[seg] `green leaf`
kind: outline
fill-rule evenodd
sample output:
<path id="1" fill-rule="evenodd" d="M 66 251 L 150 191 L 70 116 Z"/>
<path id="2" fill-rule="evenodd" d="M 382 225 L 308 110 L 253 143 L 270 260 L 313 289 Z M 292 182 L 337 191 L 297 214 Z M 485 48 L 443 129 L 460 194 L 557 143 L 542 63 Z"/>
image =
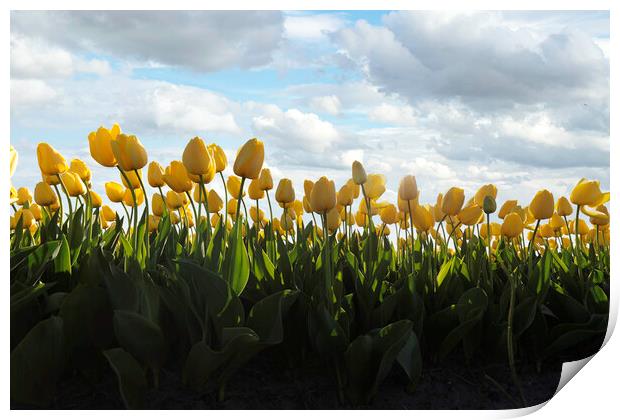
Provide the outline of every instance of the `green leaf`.
<path id="1" fill-rule="evenodd" d="M 164 363 L 167 350 L 163 334 L 158 326 L 146 318 L 136 313 L 122 310 L 115 310 L 113 319 L 115 334 L 120 345 L 137 359 L 141 363 L 148 366 L 157 372 Z"/>
<path id="2" fill-rule="evenodd" d="M 11 353 L 10 360 L 10 396 L 12 401 L 43 407 L 49 406 L 52 402 L 55 394 L 56 384 L 64 368 L 63 323 L 62 319 L 58 317 L 51 317 L 37 324 L 24 338 Z"/>
<path id="3" fill-rule="evenodd" d="M 113 348 L 103 352 L 110 365 L 116 374 L 118 379 L 119 389 L 126 408 L 131 409 L 141 409 L 145 407 L 145 399 L 147 387 L 146 375 L 144 370 L 131 354 L 121 348 Z"/>
<path id="4" fill-rule="evenodd" d="M 241 295 L 248 281 L 249 277 L 250 269 L 247 251 L 243 242 L 241 229 L 242 225 L 242 221 L 238 221 L 235 225 L 230 235 L 226 256 L 225 269 L 225 279 L 231 286 L 236 295 Z"/>

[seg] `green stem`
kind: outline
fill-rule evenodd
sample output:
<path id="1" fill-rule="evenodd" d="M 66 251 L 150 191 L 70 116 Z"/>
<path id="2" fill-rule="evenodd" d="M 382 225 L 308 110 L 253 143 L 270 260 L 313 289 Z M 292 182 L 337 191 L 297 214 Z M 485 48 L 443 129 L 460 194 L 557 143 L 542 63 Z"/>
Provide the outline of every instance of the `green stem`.
<path id="1" fill-rule="evenodd" d="M 122 177 L 125 179 L 126 183 L 129 187 L 133 202 L 132 206 L 132 210 L 134 230 L 133 234 L 134 236 L 134 255 L 137 255 L 138 249 L 138 234 L 137 236 L 138 219 L 137 202 L 135 192 L 131 183 L 128 177 L 122 168 L 118 165 L 117 165 Z"/>
<path id="2" fill-rule="evenodd" d="M 224 227 L 226 228 L 227 227 L 228 209 L 228 195 L 226 183 L 222 172 L 219 172 L 223 185 L 224 189 L 225 201 L 225 210 Z M 225 232 L 226 232 L 226 230 L 225 228 Z"/>
<path id="3" fill-rule="evenodd" d="M 240 215 L 240 211 L 243 193 L 243 188 L 245 181 L 245 177 L 242 177 L 240 187 L 238 200 L 237 204 L 235 220 L 235 224 L 237 223 Z M 223 180 L 223 175 L 222 178 Z"/>
<path id="4" fill-rule="evenodd" d="M 150 252 L 150 245 L 149 234 L 150 236 L 149 227 L 149 207 L 147 193 L 144 184 L 140 175 L 136 169 L 134 171 L 139 181 L 142 190 L 144 195 L 145 211 L 146 211 L 145 226 L 146 232 L 145 230 L 146 248 L 146 256 L 148 259 Z"/>
<path id="5" fill-rule="evenodd" d="M 69 204 L 69 213 L 72 214 L 73 212 L 72 204 L 67 190 L 65 185 L 60 176 L 60 175 L 56 174 L 57 177 L 67 198 L 67 200 Z M 60 200 L 60 195 L 59 198 Z"/>

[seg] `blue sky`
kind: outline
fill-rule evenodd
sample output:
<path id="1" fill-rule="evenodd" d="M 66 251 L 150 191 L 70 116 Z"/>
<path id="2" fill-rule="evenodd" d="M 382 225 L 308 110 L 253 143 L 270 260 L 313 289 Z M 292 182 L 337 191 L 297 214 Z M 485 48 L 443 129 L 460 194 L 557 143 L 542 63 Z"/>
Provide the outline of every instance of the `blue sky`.
<path id="1" fill-rule="evenodd" d="M 19 165 L 12 184 L 32 187 L 40 179 L 34 151 L 38 141 L 49 141 L 68 158 L 80 157 L 94 169 L 94 188 L 103 194 L 103 182 L 119 178 L 114 170 L 98 167 L 88 154 L 87 134 L 118 121 L 125 132 L 136 134 L 149 150 L 149 157 L 165 165 L 181 156 L 185 143 L 196 135 L 223 146 L 232 162 L 236 148 L 255 135 L 266 142 L 266 163 L 277 177 L 290 177 L 300 193 L 304 178 L 315 179 L 324 174 L 342 184 L 350 175 L 350 162 L 361 159 L 368 171 L 385 173 L 389 181 L 385 199 L 394 201 L 399 179 L 406 174 L 416 175 L 424 202 L 434 202 L 436 194 L 458 184 L 470 194 L 483 184 L 493 182 L 499 186 L 499 201 L 514 197 L 526 204 L 537 189 L 547 188 L 558 195 L 567 194 L 580 177 L 600 179 L 605 189 L 609 184 L 609 14 L 605 12 L 479 12 L 475 13 L 384 11 L 262 12 L 15 12 L 11 16 L 11 144 L 19 151 Z"/>

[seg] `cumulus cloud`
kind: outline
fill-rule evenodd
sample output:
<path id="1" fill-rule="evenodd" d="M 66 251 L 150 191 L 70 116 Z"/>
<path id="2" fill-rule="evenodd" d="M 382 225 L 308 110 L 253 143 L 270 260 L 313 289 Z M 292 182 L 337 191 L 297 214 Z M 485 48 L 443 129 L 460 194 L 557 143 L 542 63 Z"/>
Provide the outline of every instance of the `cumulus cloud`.
<path id="1" fill-rule="evenodd" d="M 182 66 L 198 71 L 215 71 L 230 67 L 249 68 L 265 65 L 270 62 L 273 51 L 277 48 L 283 34 L 283 19 L 280 12 L 257 11 L 232 12 L 228 11 L 14 11 L 10 14 L 12 31 L 45 40 L 63 47 L 74 50 L 97 52 L 139 62 L 153 62 L 173 66 Z"/>
<path id="2" fill-rule="evenodd" d="M 305 41 L 322 41 L 326 39 L 328 34 L 336 31 L 346 26 L 346 20 L 341 16 L 331 13 L 312 14 L 298 13 L 288 13 L 284 20 L 284 37 L 291 39 L 295 39 Z"/>
<path id="3" fill-rule="evenodd" d="M 323 112 L 332 115 L 338 115 L 342 106 L 340 101 L 338 97 L 334 95 L 325 96 L 313 97 L 310 102 L 310 107 L 318 112 Z"/>
<path id="4" fill-rule="evenodd" d="M 314 153 L 323 153 L 332 145 L 341 140 L 341 136 L 337 129 L 330 122 L 322 120 L 315 113 L 305 113 L 295 108 L 284 111 L 275 105 L 263 106 L 251 105 L 251 109 L 260 112 L 252 120 L 252 128 L 255 133 L 282 148 L 299 149 Z"/>
<path id="5" fill-rule="evenodd" d="M 384 123 L 399 125 L 411 125 L 415 124 L 416 120 L 414 113 L 414 109 L 408 105 L 395 105 L 387 103 L 382 103 L 372 109 L 369 113 L 369 118 L 373 121 Z"/>
<path id="6" fill-rule="evenodd" d="M 343 29 L 331 36 L 347 56 L 362 66 L 370 80 L 387 91 L 397 93 L 413 102 L 429 97 L 442 98 L 460 98 L 471 106 L 488 110 L 499 106 L 510 107 L 514 103 L 545 103 L 583 98 L 596 99 L 605 103 L 608 92 L 609 64 L 603 52 L 591 37 L 578 30 L 566 30 L 556 33 L 542 33 L 529 27 L 514 29 L 514 23 L 508 24 L 499 13 L 452 14 L 428 12 L 402 12 L 389 13 L 384 19 L 385 26 L 375 26 L 359 20 L 354 27 Z"/>
<path id="7" fill-rule="evenodd" d="M 10 86 L 11 92 L 11 104 L 19 108 L 20 107 L 45 104 L 50 102 L 58 96 L 56 90 L 43 81 L 34 79 L 11 80 Z"/>

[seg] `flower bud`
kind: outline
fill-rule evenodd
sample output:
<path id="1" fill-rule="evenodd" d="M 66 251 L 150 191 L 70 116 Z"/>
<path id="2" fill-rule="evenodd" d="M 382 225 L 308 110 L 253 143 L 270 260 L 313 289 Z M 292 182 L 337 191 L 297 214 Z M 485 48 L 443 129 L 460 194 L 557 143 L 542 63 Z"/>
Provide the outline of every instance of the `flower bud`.
<path id="1" fill-rule="evenodd" d="M 314 212 L 319 213 L 323 213 L 330 210 L 336 206 L 336 194 L 334 182 L 329 180 L 324 176 L 323 176 L 314 184 L 310 198 L 310 203 Z"/>
<path id="2" fill-rule="evenodd" d="M 36 150 L 39 167 L 41 171 L 44 175 L 57 175 L 68 170 L 67 164 L 64 157 L 50 145 L 46 143 L 39 143 Z"/>
<path id="3" fill-rule="evenodd" d="M 234 163 L 233 170 L 235 174 L 243 178 L 254 179 L 258 178 L 264 161 L 264 146 L 263 142 L 255 138 L 249 140 L 239 149 Z"/>
<path id="4" fill-rule="evenodd" d="M 536 194 L 532 200 L 528 208 L 530 213 L 536 220 L 547 219 L 551 218 L 554 212 L 554 199 L 552 194 L 547 190 L 539 190 Z"/>
<path id="5" fill-rule="evenodd" d="M 294 202 L 295 198 L 295 192 L 293 188 L 291 180 L 286 178 L 280 180 L 277 188 L 275 197 L 278 202 L 285 205 Z"/>
<path id="6" fill-rule="evenodd" d="M 352 167 L 352 178 L 355 184 L 360 185 L 364 184 L 367 180 L 367 175 L 363 165 L 357 160 L 353 162 Z"/>

